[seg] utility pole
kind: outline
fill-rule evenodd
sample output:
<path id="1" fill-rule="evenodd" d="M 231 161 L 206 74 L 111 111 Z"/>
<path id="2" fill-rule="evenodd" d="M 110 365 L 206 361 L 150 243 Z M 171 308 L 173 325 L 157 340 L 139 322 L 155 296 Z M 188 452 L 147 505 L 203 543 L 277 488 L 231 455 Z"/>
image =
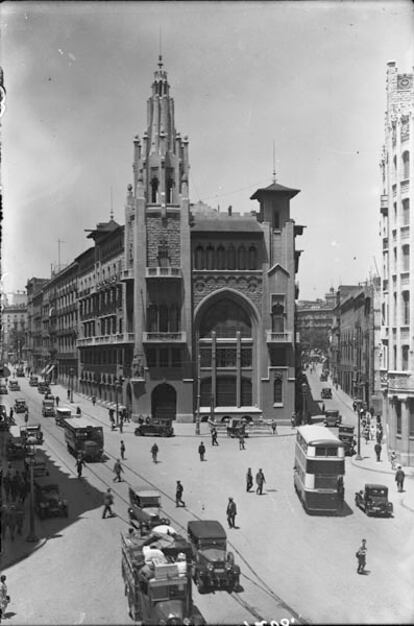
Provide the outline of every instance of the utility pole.
<path id="1" fill-rule="evenodd" d="M 197 362 L 197 397 L 196 420 L 196 425 L 195 434 L 200 436 L 200 407 L 201 385 L 201 357 L 200 353 L 198 337 L 197 336 L 196 346 L 197 356 L 196 354 Z"/>

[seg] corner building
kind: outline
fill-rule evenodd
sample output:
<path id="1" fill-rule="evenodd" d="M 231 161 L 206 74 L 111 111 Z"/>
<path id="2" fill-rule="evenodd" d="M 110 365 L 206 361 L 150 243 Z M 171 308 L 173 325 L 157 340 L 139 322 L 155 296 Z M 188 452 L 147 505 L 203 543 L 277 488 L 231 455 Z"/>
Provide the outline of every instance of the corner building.
<path id="1" fill-rule="evenodd" d="M 290 200 L 300 192 L 274 182 L 267 187 L 259 189 L 250 197 L 258 202 L 258 210 L 244 215 L 233 213 L 231 206 L 224 215 L 202 204 L 191 205 L 189 199 L 189 141 L 175 130 L 174 101 L 169 94 L 167 75 L 160 57 L 147 107 L 147 128 L 142 138 L 134 137 L 133 184 L 129 185 L 125 209 L 124 254 L 121 280 L 125 284 L 123 320 L 127 338 L 133 338 L 132 361 L 125 364 L 124 400 L 134 415 L 174 415 L 178 421 L 192 421 L 198 409 L 202 417 L 214 413 L 217 418 L 227 415 L 245 415 L 288 420 L 295 407 L 295 351 L 294 304 L 297 291 L 295 280 L 300 254 L 295 248 L 295 238 L 302 233 L 304 227 L 296 225 L 290 214 Z"/>
<path id="2" fill-rule="evenodd" d="M 414 74 L 400 74 L 394 62 L 389 62 L 387 68 L 387 107 L 385 119 L 385 140 L 381 163 L 383 192 L 381 197 L 382 279 L 382 344 L 381 383 L 383 398 L 383 411 L 387 425 L 389 448 L 395 450 L 399 461 L 405 465 L 414 465 L 414 316 L 413 293 L 414 269 L 413 239 L 414 217 L 413 179 L 413 142 Z"/>

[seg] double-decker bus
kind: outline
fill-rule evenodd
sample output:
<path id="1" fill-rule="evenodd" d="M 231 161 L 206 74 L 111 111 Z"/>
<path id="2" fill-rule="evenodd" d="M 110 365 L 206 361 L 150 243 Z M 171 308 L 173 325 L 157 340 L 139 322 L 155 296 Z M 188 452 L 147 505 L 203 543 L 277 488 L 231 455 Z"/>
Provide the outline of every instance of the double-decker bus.
<path id="1" fill-rule="evenodd" d="M 96 424 L 84 417 L 79 418 L 63 419 L 64 435 L 68 450 L 76 457 L 81 454 L 85 460 L 93 461 L 97 461 L 101 460 L 103 453 L 103 427 L 94 425 Z"/>
<path id="2" fill-rule="evenodd" d="M 305 425 L 297 428 L 297 434 L 295 450 L 294 479 L 294 486 L 307 512 L 337 513 L 342 506 L 343 492 L 343 479 L 345 472 L 345 463 L 344 444 L 328 428 L 316 425 Z"/>

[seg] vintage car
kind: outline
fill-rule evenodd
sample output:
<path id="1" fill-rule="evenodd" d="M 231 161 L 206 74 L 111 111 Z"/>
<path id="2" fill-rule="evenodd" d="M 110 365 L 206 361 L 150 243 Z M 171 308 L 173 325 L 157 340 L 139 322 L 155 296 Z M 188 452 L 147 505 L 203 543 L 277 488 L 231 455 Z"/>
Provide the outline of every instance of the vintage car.
<path id="1" fill-rule="evenodd" d="M 43 432 L 42 432 L 40 424 L 34 425 L 21 426 L 20 429 L 21 436 L 23 441 L 26 441 L 30 436 L 35 440 L 36 444 L 42 444 L 44 439 Z"/>
<path id="2" fill-rule="evenodd" d="M 240 567 L 234 563 L 233 553 L 227 551 L 227 542 L 226 533 L 220 522 L 213 520 L 188 521 L 187 528 L 188 539 L 192 546 L 193 554 L 193 567 L 192 574 L 196 585 L 199 592 L 220 588 L 225 588 L 230 591 L 239 588 L 240 582 Z"/>
<path id="3" fill-rule="evenodd" d="M 3 383 L 0 383 L 0 394 L 3 395 L 8 394 L 8 391 L 7 386 L 5 382 L 1 382 Z"/>
<path id="4" fill-rule="evenodd" d="M 24 377 L 24 366 L 20 365 L 21 366 L 17 366 L 16 371 L 16 376 L 19 377 Z"/>
<path id="5" fill-rule="evenodd" d="M 241 418 L 237 417 L 230 417 L 227 421 L 227 436 L 232 437 L 238 437 L 243 434 L 245 438 L 248 437 L 247 426 L 251 418 L 246 416 Z"/>
<path id="6" fill-rule="evenodd" d="M 352 426 L 345 426 L 339 425 L 338 438 L 343 442 L 344 446 L 345 455 L 350 456 L 354 455 L 356 451 L 355 450 L 355 445 L 356 445 L 354 432 L 356 427 Z"/>
<path id="7" fill-rule="evenodd" d="M 134 432 L 136 436 L 143 436 L 147 435 L 152 436 L 159 436 L 170 437 L 174 435 L 174 430 L 172 426 L 172 422 L 171 418 L 148 418 L 144 421 L 140 422 Z"/>
<path id="8" fill-rule="evenodd" d="M 320 374 L 320 381 L 322 382 L 326 382 L 328 379 L 328 372 L 324 371 Z"/>
<path id="9" fill-rule="evenodd" d="M 25 410 L 28 410 L 27 404 L 25 399 L 21 398 L 16 398 L 14 402 L 14 411 L 17 413 L 23 413 L 27 411 Z"/>
<path id="10" fill-rule="evenodd" d="M 49 383 L 41 382 L 38 385 L 38 392 L 42 394 L 45 394 L 50 392 L 50 388 L 48 384 Z"/>
<path id="11" fill-rule="evenodd" d="M 20 391 L 21 389 L 18 381 L 14 379 L 10 379 L 12 380 L 9 380 L 9 390 L 12 391 Z"/>
<path id="12" fill-rule="evenodd" d="M 324 399 L 332 399 L 332 391 L 331 387 L 322 387 L 321 394 L 321 398 Z"/>
<path id="13" fill-rule="evenodd" d="M 162 516 L 160 506 L 160 494 L 158 491 L 142 489 L 135 489 L 129 486 L 129 497 L 130 505 L 128 509 L 128 513 L 130 521 L 133 526 L 138 526 L 141 534 L 142 535 L 158 525 L 170 525 L 170 520 Z"/>
<path id="14" fill-rule="evenodd" d="M 32 386 L 38 386 L 39 382 L 38 377 L 35 375 L 31 375 L 29 379 L 29 385 Z"/>
<path id="15" fill-rule="evenodd" d="M 325 426 L 330 427 L 337 427 L 341 424 L 342 420 L 342 417 L 338 410 L 331 409 L 329 410 L 325 410 L 324 415 L 324 422 Z"/>
<path id="16" fill-rule="evenodd" d="M 355 504 L 368 515 L 377 515 L 392 516 L 393 512 L 393 504 L 388 499 L 388 487 L 381 484 L 376 484 L 366 483 L 364 490 L 355 493 Z"/>
<path id="17" fill-rule="evenodd" d="M 45 398 L 42 403 L 42 413 L 43 417 L 55 417 L 55 411 L 54 398 L 52 397 L 50 398 Z"/>
<path id="18" fill-rule="evenodd" d="M 40 518 L 43 518 L 51 516 L 59 516 L 68 517 L 68 502 L 61 496 L 58 484 L 49 482 L 49 479 L 41 478 L 37 478 L 34 484 L 35 488 L 35 509 Z"/>

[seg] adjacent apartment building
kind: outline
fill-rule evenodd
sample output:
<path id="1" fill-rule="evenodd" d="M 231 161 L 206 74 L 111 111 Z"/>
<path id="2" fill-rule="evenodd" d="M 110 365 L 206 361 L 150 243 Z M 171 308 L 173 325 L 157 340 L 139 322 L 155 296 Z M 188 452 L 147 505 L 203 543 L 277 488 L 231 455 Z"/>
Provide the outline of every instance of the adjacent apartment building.
<path id="1" fill-rule="evenodd" d="M 189 195 L 189 139 L 176 131 L 174 106 L 166 71 L 160 56 L 147 105 L 147 122 L 142 138 L 136 136 L 133 141 L 133 177 L 127 191 L 124 227 L 112 220 L 99 224 L 88 233 L 94 244 L 72 262 L 66 286 L 61 286 L 59 303 L 52 306 L 52 292 L 48 296 L 49 321 L 43 320 L 50 333 L 53 314 L 62 317 L 54 333 L 62 340 L 54 343 L 57 351 L 49 366 L 55 364 L 58 378 L 75 369 L 75 386 L 84 392 L 112 402 L 117 396 L 136 415 L 169 415 L 180 421 L 193 421 L 195 415 L 245 415 L 289 420 L 295 406 L 295 300 L 298 290 L 295 280 L 301 251 L 296 249 L 295 241 L 305 227 L 294 224 L 289 203 L 300 191 L 275 182 L 255 191 L 251 197 L 256 203 L 249 214 L 238 214 L 230 206 L 224 214 L 201 203 L 191 205 Z M 76 345 L 77 366 L 68 362 Z M 62 273 L 55 280 L 62 283 Z"/>
<path id="2" fill-rule="evenodd" d="M 400 73 L 394 62 L 389 62 L 387 69 L 387 104 L 385 120 L 385 136 L 381 164 L 382 175 L 381 216 L 382 261 L 382 351 L 381 374 L 384 416 L 386 421 L 389 447 L 395 450 L 400 461 L 406 465 L 414 465 L 414 300 L 413 296 L 414 264 L 413 139 L 413 110 L 414 92 L 413 73 Z"/>

